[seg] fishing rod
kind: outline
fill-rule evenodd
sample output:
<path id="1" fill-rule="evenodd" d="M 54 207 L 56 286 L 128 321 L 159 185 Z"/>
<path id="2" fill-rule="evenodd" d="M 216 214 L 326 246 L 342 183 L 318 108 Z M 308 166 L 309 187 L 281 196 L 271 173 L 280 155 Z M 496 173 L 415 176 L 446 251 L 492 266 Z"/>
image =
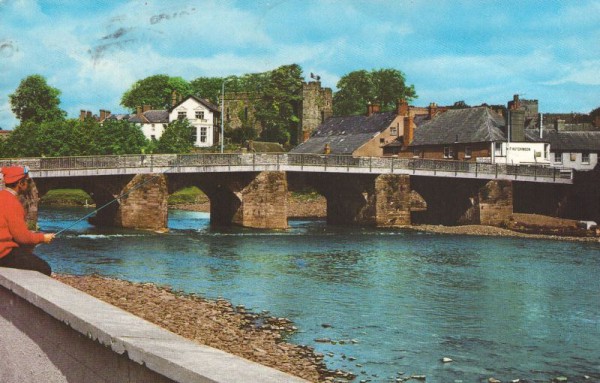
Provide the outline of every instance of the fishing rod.
<path id="1" fill-rule="evenodd" d="M 162 175 L 166 173 L 174 168 L 178 166 L 178 164 L 169 168 L 164 171 L 157 174 L 149 179 L 139 183 L 126 192 L 123 193 L 112 199 L 112 200 L 72 223 L 68 226 L 53 234 L 55 238 L 67 230 L 73 227 L 82 221 L 88 218 L 99 211 L 109 206 L 120 199 L 128 195 L 139 188 L 153 181 Z"/>

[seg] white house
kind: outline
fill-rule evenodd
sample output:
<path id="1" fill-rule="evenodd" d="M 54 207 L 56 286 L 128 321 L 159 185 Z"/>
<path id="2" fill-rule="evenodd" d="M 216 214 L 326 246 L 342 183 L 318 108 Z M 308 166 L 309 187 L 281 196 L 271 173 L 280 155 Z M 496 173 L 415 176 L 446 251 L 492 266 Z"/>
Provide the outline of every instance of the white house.
<path id="1" fill-rule="evenodd" d="M 544 141 L 550 143 L 550 149 L 549 158 L 552 166 L 557 167 L 572 168 L 576 170 L 583 171 L 593 170 L 597 165 L 600 152 L 600 131 L 561 131 L 552 129 L 544 130 L 541 138 L 539 138 L 539 130 L 528 130 L 528 137 L 533 140 Z"/>
<path id="2" fill-rule="evenodd" d="M 180 102 L 172 107 L 168 112 L 168 121 L 172 122 L 178 119 L 187 119 L 195 129 L 193 135 L 194 145 L 198 147 L 208 147 L 213 146 L 219 134 L 215 134 L 218 124 L 218 119 L 219 111 L 218 107 L 206 100 L 193 96 L 189 96 Z"/>
<path id="3" fill-rule="evenodd" d="M 188 96 L 168 110 L 152 110 L 149 106 L 139 107 L 136 114 L 127 117 L 129 121 L 140 125 L 142 131 L 146 138 L 152 140 L 156 140 L 160 139 L 168 124 L 179 119 L 187 119 L 194 128 L 192 136 L 195 147 L 208 147 L 213 146 L 219 134 L 215 134 L 218 124 L 219 111 L 218 107 L 206 100 L 192 96 Z M 107 118 L 117 118 L 112 115 Z"/>

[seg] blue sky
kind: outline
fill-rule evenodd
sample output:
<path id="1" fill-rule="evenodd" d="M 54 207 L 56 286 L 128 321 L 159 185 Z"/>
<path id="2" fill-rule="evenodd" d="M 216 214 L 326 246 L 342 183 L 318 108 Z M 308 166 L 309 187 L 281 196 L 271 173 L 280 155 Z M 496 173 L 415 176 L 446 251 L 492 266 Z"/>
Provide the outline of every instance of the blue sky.
<path id="1" fill-rule="evenodd" d="M 201 76 L 224 76 L 266 71 L 295 62 L 302 67 L 307 81 L 311 72 L 319 74 L 323 85 L 334 89 L 340 77 L 352 71 L 363 69 L 395 68 L 405 73 L 408 84 L 414 84 L 419 97 L 412 104 L 425 106 L 432 102 L 444 105 L 463 100 L 472 105 L 484 103 L 504 104 L 516 93 L 527 99 L 538 99 L 541 112 L 589 112 L 600 105 L 600 0 L 557 1 L 527 0 L 513 1 L 361 0 L 176 0 L 164 1 L 0 0 L 0 127 L 10 129 L 18 123 L 11 112 L 8 97 L 25 77 L 32 74 L 42 74 L 50 85 L 61 90 L 61 107 L 72 117 L 78 117 L 79 109 L 125 111 L 119 104 L 122 94 L 137 80 L 155 74 L 166 74 L 191 80 Z"/>

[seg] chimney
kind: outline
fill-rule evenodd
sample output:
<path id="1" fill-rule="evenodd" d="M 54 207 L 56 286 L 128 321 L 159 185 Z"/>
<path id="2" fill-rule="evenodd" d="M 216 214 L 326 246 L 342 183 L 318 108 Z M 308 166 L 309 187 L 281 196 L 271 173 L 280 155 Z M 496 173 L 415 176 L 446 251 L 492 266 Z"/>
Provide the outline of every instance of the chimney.
<path id="1" fill-rule="evenodd" d="M 107 118 L 111 116 L 111 112 L 109 110 L 105 110 L 105 118 Z"/>
<path id="2" fill-rule="evenodd" d="M 565 131 L 565 120 L 563 119 L 557 119 L 555 122 L 555 129 L 558 131 Z"/>
<path id="3" fill-rule="evenodd" d="M 86 111 L 84 110 L 80 110 L 80 118 L 79 116 L 80 121 L 84 121 L 86 117 Z"/>
<path id="4" fill-rule="evenodd" d="M 432 104 L 431 102 L 428 108 L 429 118 L 429 119 L 433 119 L 437 113 L 437 104 L 432 102 Z"/>
<path id="5" fill-rule="evenodd" d="M 92 115 L 91 111 L 86 111 L 86 118 L 91 118 L 92 116 Z"/>
<path id="6" fill-rule="evenodd" d="M 328 155 L 329 153 L 330 155 L 331 151 L 329 143 L 326 143 L 324 149 L 324 154 Z"/>
<path id="7" fill-rule="evenodd" d="M 177 91 L 174 90 L 172 93 L 172 100 L 171 105 L 174 107 L 177 103 Z"/>
<path id="8" fill-rule="evenodd" d="M 508 103 L 508 109 L 511 110 L 516 110 L 520 109 L 520 103 L 519 96 L 520 95 L 516 94 L 514 95 L 513 96 L 513 100 Z"/>
<path id="9" fill-rule="evenodd" d="M 370 117 L 372 114 L 381 112 L 380 111 L 380 105 L 378 104 L 367 103 L 367 117 Z"/>
<path id="10" fill-rule="evenodd" d="M 303 130 L 303 142 L 305 142 L 309 139 L 310 135 L 310 131 L 308 130 Z"/>
<path id="11" fill-rule="evenodd" d="M 404 99 L 398 99 L 396 103 L 396 114 L 400 116 L 407 116 L 408 114 L 408 110 L 409 110 L 407 101 Z"/>
<path id="12" fill-rule="evenodd" d="M 141 106 L 137 106 L 136 109 L 136 113 L 137 117 L 141 120 L 142 112 L 142 108 Z"/>
<path id="13" fill-rule="evenodd" d="M 413 116 L 407 115 L 409 116 L 404 117 L 404 123 L 403 142 L 403 146 L 406 147 L 413 141 L 414 135 L 414 116 Z"/>
<path id="14" fill-rule="evenodd" d="M 143 112 L 144 112 L 148 111 L 152 109 L 152 106 L 150 105 L 144 104 L 143 107 Z"/>
<path id="15" fill-rule="evenodd" d="M 104 121 L 105 117 L 106 117 L 105 112 L 105 110 L 100 109 L 99 114 L 99 119 L 101 122 Z"/>

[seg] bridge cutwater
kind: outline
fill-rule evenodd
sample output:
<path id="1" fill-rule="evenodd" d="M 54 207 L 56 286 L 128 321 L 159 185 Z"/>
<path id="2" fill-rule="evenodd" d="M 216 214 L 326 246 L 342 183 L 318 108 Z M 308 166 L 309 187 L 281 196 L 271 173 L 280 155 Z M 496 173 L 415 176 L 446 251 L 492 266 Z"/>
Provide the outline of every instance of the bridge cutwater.
<path id="1" fill-rule="evenodd" d="M 531 165 L 516 165 L 440 160 L 301 154 L 162 154 L 5 159 L 0 161 L 0 166 L 27 165 L 35 182 L 26 203 L 32 220 L 36 220 L 39 197 L 56 188 L 81 188 L 91 195 L 97 206 L 102 206 L 118 196 L 118 201 L 97 213 L 92 223 L 122 227 L 158 230 L 167 228 L 167 196 L 183 187 L 197 186 L 210 198 L 211 223 L 218 225 L 236 224 L 247 227 L 278 229 L 287 228 L 287 191 L 311 187 L 327 198 L 327 221 L 331 224 L 348 224 L 396 227 L 418 222 L 449 224 L 501 224 L 513 211 L 514 205 L 533 203 L 551 211 L 564 197 L 574 182 L 573 170 Z"/>

